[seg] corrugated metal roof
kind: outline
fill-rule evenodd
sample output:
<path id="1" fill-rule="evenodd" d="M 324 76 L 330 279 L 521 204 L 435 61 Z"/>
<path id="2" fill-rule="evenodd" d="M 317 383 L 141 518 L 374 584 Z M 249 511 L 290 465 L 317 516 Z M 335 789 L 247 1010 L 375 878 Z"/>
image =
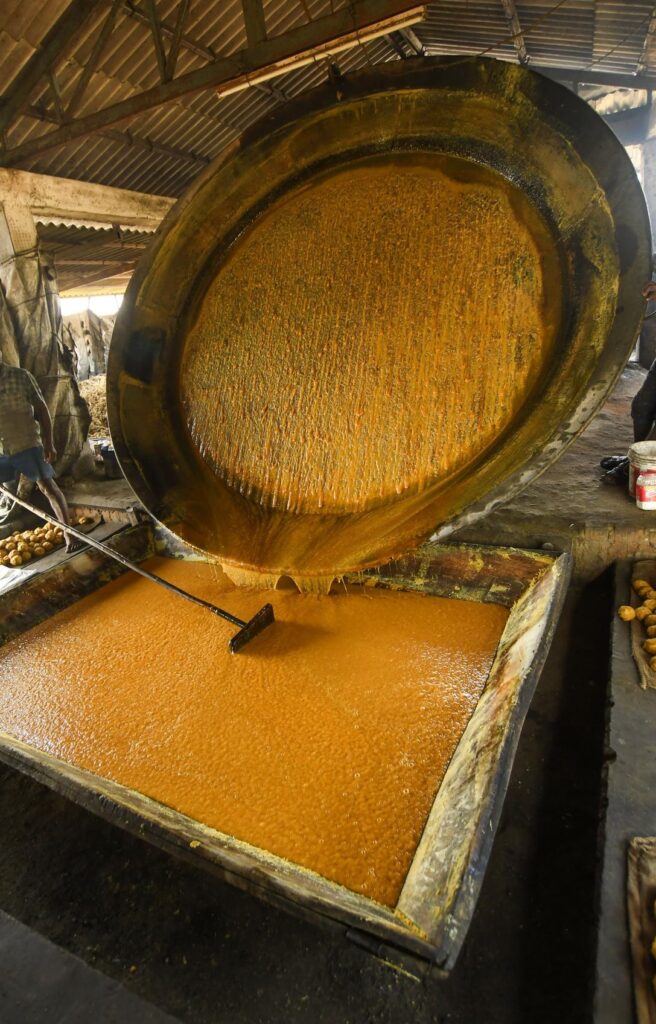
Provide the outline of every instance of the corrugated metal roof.
<path id="1" fill-rule="evenodd" d="M 39 224 L 38 231 L 41 251 L 54 262 L 60 293 L 81 285 L 104 281 L 120 274 L 121 283 L 116 285 L 116 291 L 123 291 L 125 277 L 130 275 L 152 238 L 152 234 L 144 232 L 118 232 L 112 229 L 78 228 Z"/>
<path id="2" fill-rule="evenodd" d="M 185 97 L 95 135 L 85 137 L 21 163 L 27 169 L 169 195 L 180 195 L 206 163 L 283 98 L 295 96 L 326 79 L 326 63 L 319 61 L 277 78 L 272 84 L 221 97 L 212 91 Z M 516 7 L 532 66 L 552 65 L 633 73 L 640 62 L 654 5 L 651 0 L 517 0 Z M 126 0 L 119 12 L 107 46 L 91 79 L 79 115 L 101 108 L 158 83 L 159 75 L 150 29 L 138 0 Z M 428 54 L 475 54 L 481 52 L 511 60 L 518 58 L 501 0 L 442 0 L 429 5 L 426 21 L 414 29 Z M 176 75 L 199 68 L 214 58 L 234 53 L 246 45 L 241 0 L 191 0 Z M 67 6 L 68 0 L 6 0 L 0 15 L 0 87 L 5 91 Z M 346 0 L 264 0 L 268 33 L 273 36 L 344 5 Z M 106 0 L 85 24 L 56 74 L 64 101 L 70 96 L 111 4 Z M 49 131 L 54 117 L 53 99 L 45 82 L 30 96 L 30 113 L 19 117 L 7 136 L 9 147 Z M 338 64 L 344 71 L 398 57 L 397 49 L 384 38 L 340 54 Z M 179 0 L 157 0 L 160 19 L 170 29 L 174 24 Z M 648 72 L 656 74 L 656 43 L 652 39 L 644 55 Z"/>
<path id="3" fill-rule="evenodd" d="M 180 195 L 207 163 L 244 131 L 286 98 L 292 98 L 326 80 L 327 61 L 318 60 L 264 84 L 222 97 L 212 90 L 182 98 L 99 133 L 76 140 L 20 163 L 24 169 L 172 196 Z M 635 74 L 637 68 L 656 78 L 656 32 L 648 38 L 654 12 L 654 0 L 516 0 L 515 5 L 531 65 Z M 142 0 L 125 0 L 77 114 L 99 109 L 159 83 L 158 64 Z M 439 0 L 428 5 L 426 20 L 415 27 L 415 35 L 427 54 L 487 54 L 509 60 L 519 59 L 501 0 Z M 175 75 L 186 73 L 243 48 L 246 42 L 241 0 L 191 0 Z M 4 94 L 68 6 L 70 0 L 6 0 L 0 11 L 0 89 Z M 57 71 L 58 87 L 66 104 L 112 4 L 111 0 L 103 0 L 73 40 Z M 346 5 L 349 0 L 263 0 L 268 33 L 273 36 Z M 28 110 L 19 116 L 6 136 L 9 148 L 49 131 L 55 119 L 54 99 L 45 80 L 30 94 Z M 399 46 L 410 57 L 413 48 L 398 37 L 377 39 L 339 54 L 337 64 L 344 73 L 378 62 L 399 59 Z M 158 15 L 170 34 L 175 23 L 179 0 L 157 0 Z M 59 272 L 64 282 L 73 277 L 74 265 L 72 271 Z M 50 227 L 43 236 L 51 244 Z"/>

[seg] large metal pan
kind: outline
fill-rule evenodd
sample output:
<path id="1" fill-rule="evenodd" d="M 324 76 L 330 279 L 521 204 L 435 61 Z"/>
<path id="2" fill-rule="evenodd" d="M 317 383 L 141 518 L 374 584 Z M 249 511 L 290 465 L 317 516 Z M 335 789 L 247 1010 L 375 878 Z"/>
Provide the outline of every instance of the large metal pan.
<path id="1" fill-rule="evenodd" d="M 109 420 L 114 444 L 126 477 L 147 508 L 181 538 L 217 557 L 224 565 L 270 576 L 289 574 L 304 584 L 393 558 L 435 531 L 440 538 L 489 511 L 543 471 L 581 431 L 612 387 L 633 346 L 643 310 L 639 287 L 649 275 L 651 245 L 644 197 L 630 160 L 612 133 L 588 106 L 564 88 L 524 68 L 490 60 L 419 59 L 394 63 L 322 87 L 263 121 L 209 167 L 170 213 L 132 281 L 116 325 L 108 365 Z"/>

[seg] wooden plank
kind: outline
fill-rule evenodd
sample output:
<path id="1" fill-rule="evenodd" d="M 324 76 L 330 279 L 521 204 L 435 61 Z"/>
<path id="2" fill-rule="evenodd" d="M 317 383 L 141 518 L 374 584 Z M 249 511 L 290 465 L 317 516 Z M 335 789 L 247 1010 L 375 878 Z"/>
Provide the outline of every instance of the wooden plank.
<path id="1" fill-rule="evenodd" d="M 209 89 L 214 89 L 221 95 L 235 92 L 312 62 L 316 58 L 339 52 L 365 40 L 384 35 L 403 25 L 415 23 L 424 16 L 425 7 L 410 0 L 354 0 L 349 6 L 249 48 L 144 91 L 101 110 L 72 121 L 56 130 L 7 150 L 4 154 L 3 163 L 8 166 L 68 142 L 121 122 L 173 100 Z"/>
<path id="2" fill-rule="evenodd" d="M 397 904 L 397 911 L 427 934 L 433 948 L 445 956 L 442 966 L 447 971 L 453 967 L 473 913 L 500 815 L 521 730 L 551 642 L 570 576 L 570 556 L 560 555 L 550 572 L 543 573 L 515 604 L 511 612 L 488 683 L 452 759 L 436 798 Z"/>

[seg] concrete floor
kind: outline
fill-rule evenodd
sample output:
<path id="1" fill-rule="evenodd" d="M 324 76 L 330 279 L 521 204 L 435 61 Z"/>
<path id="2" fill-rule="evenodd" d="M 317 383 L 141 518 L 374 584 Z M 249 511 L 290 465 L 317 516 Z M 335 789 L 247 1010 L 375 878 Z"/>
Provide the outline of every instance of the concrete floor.
<path id="1" fill-rule="evenodd" d="M 656 536 L 649 513 L 638 513 L 621 491 L 596 484 L 600 455 L 625 448 L 630 437 L 627 402 L 639 381 L 639 371 L 629 370 L 616 395 L 581 441 L 521 497 L 466 534 L 471 538 L 531 545 L 548 541 L 572 548 L 578 559 L 577 585 L 572 589 L 522 735 L 505 806 L 474 919 L 459 962 L 448 981 L 430 977 L 420 983 L 381 964 L 359 948 L 274 910 L 108 825 L 13 771 L 0 768 L 0 816 L 4 826 L 0 850 L 0 908 L 159 1009 L 189 1024 L 433 1024 L 582 1024 L 591 1017 L 595 946 L 597 851 L 612 588 L 609 573 L 599 573 L 621 546 L 648 547 Z M 65 1023 L 66 986 L 58 995 L 60 1015 L 42 1019 Z M 582 480 L 587 497 L 575 502 Z"/>
<path id="2" fill-rule="evenodd" d="M 651 512 L 638 509 L 624 488 L 604 484 L 600 480 L 599 460 L 607 454 L 626 454 L 633 440 L 630 402 L 644 379 L 645 371 L 633 363 L 627 367 L 610 397 L 585 431 L 556 462 L 519 495 L 476 524 L 458 532 L 459 539 L 492 543 L 521 544 L 530 547 L 540 547 L 544 542 L 551 543 L 559 550 L 570 550 L 574 555 L 577 580 L 591 580 L 614 560 L 630 557 L 649 557 L 656 548 L 656 518 Z"/>

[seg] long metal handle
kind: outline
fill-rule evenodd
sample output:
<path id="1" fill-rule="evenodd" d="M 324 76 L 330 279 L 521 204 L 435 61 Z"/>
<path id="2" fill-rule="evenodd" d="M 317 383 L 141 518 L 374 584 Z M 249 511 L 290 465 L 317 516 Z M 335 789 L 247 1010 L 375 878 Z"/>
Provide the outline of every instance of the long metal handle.
<path id="1" fill-rule="evenodd" d="M 84 543 L 97 549 L 107 556 L 117 561 L 132 571 L 178 595 L 210 611 L 237 626 L 242 627 L 248 625 L 245 621 L 218 607 L 181 589 L 175 585 L 140 567 L 110 547 L 71 526 L 65 525 L 53 516 L 37 508 L 25 500 L 15 496 L 4 485 L 0 484 L 0 489 L 11 499 L 29 511 L 53 525 L 70 533 Z"/>

